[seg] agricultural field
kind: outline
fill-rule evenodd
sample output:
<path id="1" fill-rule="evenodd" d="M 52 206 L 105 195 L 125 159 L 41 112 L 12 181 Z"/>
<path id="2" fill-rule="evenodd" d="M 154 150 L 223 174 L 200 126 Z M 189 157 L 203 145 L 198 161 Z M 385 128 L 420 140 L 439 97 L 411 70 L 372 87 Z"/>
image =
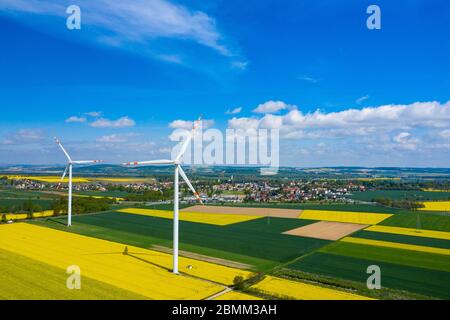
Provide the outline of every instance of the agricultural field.
<path id="1" fill-rule="evenodd" d="M 363 201 L 371 202 L 377 199 L 383 198 L 395 200 L 402 200 L 425 201 L 446 200 L 450 199 L 450 192 L 423 191 L 419 190 L 378 190 L 374 191 L 355 192 L 349 197 L 352 199 Z"/>
<path id="2" fill-rule="evenodd" d="M 41 227 L 25 223 L 16 223 L 18 224 L 0 226 L 0 247 L 11 253 L 23 256 L 39 263 L 44 263 L 63 270 L 72 265 L 77 265 L 83 271 L 83 275 L 107 285 L 116 287 L 150 299 L 201 299 L 215 294 L 223 290 L 225 285 L 231 285 L 235 276 L 241 276 L 247 278 L 251 276 L 250 272 L 187 258 L 180 258 L 180 271 L 190 276 L 178 276 L 170 273 L 172 258 L 170 254 L 129 246 L 117 243 Z M 9 264 L 8 259 L 1 264 Z M 162 286 L 165 290 L 159 290 Z"/>
<path id="3" fill-rule="evenodd" d="M 250 288 L 262 293 L 277 296 L 286 299 L 309 300 L 367 300 L 370 298 L 348 292 L 337 290 L 327 288 L 280 278 L 268 276 L 263 280 Z"/>
<path id="4" fill-rule="evenodd" d="M 282 234 L 285 231 L 316 222 L 312 220 L 290 219 L 284 218 L 265 217 L 223 226 L 203 223 L 199 223 L 180 220 L 180 250 L 191 252 L 252 265 L 255 270 L 266 270 L 272 268 L 281 263 L 285 263 L 297 257 L 312 251 L 328 243 L 327 240 L 300 237 Z M 172 222 L 171 217 L 164 218 L 118 212 L 108 212 L 99 214 L 74 216 L 71 231 L 76 233 L 145 248 L 155 245 L 166 247 L 171 247 L 172 237 Z M 35 221 L 31 223 L 64 230 L 65 217 L 59 217 L 44 221 Z"/>
<path id="5" fill-rule="evenodd" d="M 433 211 L 446 212 L 450 212 L 450 201 L 434 201 L 430 202 L 422 202 L 422 203 L 424 206 L 424 208 L 419 208 L 419 210 L 426 211 Z"/>
<path id="6" fill-rule="evenodd" d="M 363 212 L 382 213 L 396 213 L 401 211 L 401 209 L 387 207 L 375 204 L 345 203 L 331 203 L 309 202 L 303 203 L 247 203 L 227 204 L 227 206 L 239 207 L 260 208 L 292 209 L 295 210 L 312 210 L 347 211 Z M 220 204 L 215 206 L 221 206 Z"/>
<path id="7" fill-rule="evenodd" d="M 345 280 L 349 280 L 364 283 L 367 279 L 366 268 L 371 265 L 378 265 L 382 271 L 382 285 L 388 288 L 407 291 L 432 297 L 448 299 L 450 290 L 450 238 L 450 233 L 445 232 L 427 231 L 420 232 L 418 229 L 415 234 L 413 229 L 391 227 L 371 226 L 348 237 L 321 248 L 310 255 L 303 257 L 288 265 L 288 269 Z"/>
<path id="8" fill-rule="evenodd" d="M 136 208 L 123 208 L 101 213 L 74 215 L 72 228 L 66 228 L 66 216 L 50 217 L 9 225 L 0 225 L 0 265 L 6 270 L 23 270 L 23 263 L 29 264 L 32 270 L 46 269 L 45 276 L 50 278 L 49 287 L 44 289 L 38 280 L 30 289 L 30 296 L 60 299 L 96 299 L 100 295 L 112 299 L 205 299 L 209 297 L 220 300 L 265 299 L 390 299 L 401 298 L 450 299 L 450 217 L 442 213 L 425 212 L 399 213 L 330 210 L 263 208 L 204 206 L 184 207 L 180 213 L 180 271 L 190 277 L 183 278 L 183 292 L 172 287 L 171 262 L 172 230 L 172 206 L 168 204 Z M 61 289 L 60 279 L 65 277 L 65 267 L 74 261 L 83 266 L 89 290 L 64 297 L 56 291 Z M 367 265 L 379 265 L 382 271 L 382 293 L 372 292 L 365 287 Z M 242 290 L 231 290 L 236 275 L 249 279 L 256 275 L 258 280 L 253 280 Z M 18 281 L 18 289 L 30 284 L 28 278 L 22 275 L 4 282 Z M 24 298 L 22 288 L 10 293 L 17 299 Z M 135 275 L 125 284 L 123 278 L 131 269 Z M 155 289 L 163 282 L 169 290 L 162 292 Z M 107 271 L 114 266 L 120 265 L 117 275 Z M 66 243 L 70 243 L 69 249 L 63 252 Z M 141 277 L 148 279 L 142 283 L 137 280 Z"/>
<path id="9" fill-rule="evenodd" d="M 248 221 L 256 219 L 261 217 L 241 215 L 216 214 L 210 213 L 203 213 L 192 211 L 181 211 L 179 214 L 179 220 L 200 223 L 210 224 L 222 226 Z M 174 218 L 173 217 L 173 213 L 171 211 L 159 210 L 136 208 L 129 208 L 117 210 L 117 212 L 133 214 L 155 217 L 170 219 Z"/>
<path id="10" fill-rule="evenodd" d="M 375 224 L 379 223 L 388 218 L 392 216 L 392 214 L 371 213 L 363 212 L 330 211 L 322 210 L 304 210 L 299 217 L 301 219 L 306 219 L 326 221 L 330 221 L 347 223 L 364 224 Z"/>
<path id="11" fill-rule="evenodd" d="M 447 214 L 443 213 L 423 212 L 415 212 L 413 213 L 401 213 L 395 214 L 380 223 L 379 225 L 397 227 L 412 228 L 421 229 L 450 232 L 450 218 Z"/>
<path id="12" fill-rule="evenodd" d="M 72 180 L 74 184 L 75 183 L 103 182 L 118 183 L 130 183 L 149 182 L 154 180 L 149 178 L 141 178 L 129 177 L 125 178 L 121 177 L 78 177 L 74 176 Z M 9 179 L 20 180 L 20 179 L 51 183 L 60 183 L 61 181 L 61 176 L 47 176 L 41 175 L 43 176 L 37 175 L 4 175 Z M 68 183 L 68 176 L 62 182 L 64 183 Z"/>

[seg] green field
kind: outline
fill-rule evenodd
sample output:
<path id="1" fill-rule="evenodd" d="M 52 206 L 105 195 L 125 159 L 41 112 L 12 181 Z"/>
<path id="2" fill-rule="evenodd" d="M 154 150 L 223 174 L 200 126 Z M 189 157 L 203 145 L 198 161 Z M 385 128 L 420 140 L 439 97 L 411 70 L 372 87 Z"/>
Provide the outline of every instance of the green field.
<path id="1" fill-rule="evenodd" d="M 117 299 L 146 299 L 146 298 L 134 293 L 82 276 L 82 290 L 69 290 L 66 286 L 67 275 L 65 270 L 57 268 L 23 256 L 0 249 L 0 281 L 2 288 L 8 288 L 7 292 L 0 289 L 0 300 L 7 300 L 11 299 L 18 300 L 24 299 L 29 300 L 37 299 L 44 300 L 49 299 L 53 300 L 82 299 L 102 299 L 106 300 Z"/>
<path id="2" fill-rule="evenodd" d="M 398 213 L 383 221 L 379 224 L 382 225 L 400 227 L 411 228 L 415 228 L 419 227 L 424 229 L 450 232 L 450 215 L 443 213 L 421 212 L 416 212 L 412 213 Z"/>
<path id="3" fill-rule="evenodd" d="M 376 199 L 383 198 L 395 200 L 404 200 L 425 201 L 442 200 L 446 200 L 450 199 L 450 192 L 434 192 L 414 190 L 413 191 L 407 190 L 378 190 L 374 191 L 355 192 L 349 197 L 352 199 L 371 202 Z"/>
<path id="4" fill-rule="evenodd" d="M 118 191 L 76 191 L 76 194 L 81 195 L 93 196 L 108 197 L 114 197 L 121 198 L 125 197 L 130 194 L 128 192 Z"/>
<path id="5" fill-rule="evenodd" d="M 366 272 L 368 266 L 373 265 L 378 265 L 381 270 L 381 283 L 382 287 L 393 288 L 412 292 L 438 298 L 450 299 L 450 273 L 448 272 L 408 266 L 374 260 L 367 258 L 357 258 L 319 252 L 317 252 L 300 259 L 289 265 L 289 268 L 309 273 L 322 275 L 339 279 L 356 281 L 365 284 L 369 275 Z"/>
<path id="6" fill-rule="evenodd" d="M 302 210 L 319 210 L 342 211 L 366 212 L 383 213 L 396 213 L 401 211 L 401 209 L 387 207 L 374 204 L 362 204 L 340 203 L 329 203 L 331 204 L 323 203 L 324 204 L 312 202 L 310 203 L 273 203 L 275 204 L 267 203 L 253 203 L 223 204 L 226 206 L 249 207 L 272 208 L 277 208 Z"/>
<path id="7" fill-rule="evenodd" d="M 8 199 L 0 198 L 0 207 L 4 207 L 10 209 L 11 209 L 15 207 L 19 207 L 24 203 L 28 201 L 32 201 L 33 204 L 38 205 L 42 207 L 42 210 L 48 210 L 52 208 L 53 200 L 39 199 L 40 200 L 16 199 Z"/>
<path id="8" fill-rule="evenodd" d="M 180 221 L 180 250 L 188 251 L 249 264 L 260 270 L 267 270 L 281 263 L 285 263 L 329 243 L 330 241 L 280 234 L 280 232 L 288 230 L 315 222 L 310 220 L 275 218 L 261 218 L 237 224 L 225 226 L 220 226 Z M 74 223 L 70 231 L 85 235 L 146 248 L 155 245 L 171 247 L 172 243 L 172 220 L 146 216 L 114 212 L 98 214 L 77 216 L 73 218 Z M 66 218 L 61 217 L 32 222 L 63 230 L 67 230 L 64 224 Z"/>
<path id="9" fill-rule="evenodd" d="M 435 247 L 439 248 L 450 249 L 450 240 L 439 239 L 416 236 L 403 235 L 387 233 L 367 231 L 363 230 L 351 235 L 354 237 L 369 239 L 399 243 L 417 245 Z"/>
<path id="10" fill-rule="evenodd" d="M 381 262 L 394 263 L 400 265 L 443 271 L 450 272 L 450 256 L 432 253 L 415 251 L 393 248 L 374 246 L 361 244 L 341 242 L 337 241 L 319 250 L 319 252 L 324 253 L 363 259 L 366 259 Z"/>

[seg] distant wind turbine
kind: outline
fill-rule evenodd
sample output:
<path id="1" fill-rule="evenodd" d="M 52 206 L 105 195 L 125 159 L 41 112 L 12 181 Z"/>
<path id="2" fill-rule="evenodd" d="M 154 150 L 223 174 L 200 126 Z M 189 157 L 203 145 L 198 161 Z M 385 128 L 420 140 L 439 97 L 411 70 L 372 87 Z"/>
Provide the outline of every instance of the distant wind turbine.
<path id="1" fill-rule="evenodd" d="M 61 178 L 61 182 L 63 181 L 67 173 L 68 172 L 69 172 L 68 193 L 68 219 L 67 226 L 71 226 L 72 203 L 72 168 L 73 164 L 90 164 L 102 162 L 102 160 L 87 160 L 73 161 L 66 150 L 65 149 L 62 145 L 59 139 L 55 138 L 55 141 L 59 146 L 62 150 L 68 160 L 68 163 L 65 169 Z"/>
<path id="2" fill-rule="evenodd" d="M 201 121 L 200 117 L 194 124 L 193 128 L 190 134 L 186 139 L 182 146 L 178 155 L 174 160 L 156 160 L 137 162 L 132 162 L 124 163 L 124 165 L 174 165 L 174 201 L 173 236 L 173 273 L 178 275 L 178 261 L 179 227 L 179 174 L 181 176 L 195 196 L 199 202 L 203 205 L 203 203 L 200 197 L 190 182 L 181 166 L 182 158 L 187 149 L 190 142 L 193 138 L 195 131 Z"/>

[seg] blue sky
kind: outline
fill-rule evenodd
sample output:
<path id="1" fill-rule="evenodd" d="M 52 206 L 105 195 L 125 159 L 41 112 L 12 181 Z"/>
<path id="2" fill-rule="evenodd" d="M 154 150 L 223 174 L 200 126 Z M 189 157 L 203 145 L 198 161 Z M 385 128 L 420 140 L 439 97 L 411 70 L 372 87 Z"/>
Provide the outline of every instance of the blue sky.
<path id="1" fill-rule="evenodd" d="M 450 146 L 450 3 L 444 0 L 352 1 L 220 1 L 126 0 L 122 1 L 0 0 L 0 107 L 0 163 L 56 163 L 64 160 L 52 141 L 53 136 L 59 136 L 78 158 L 102 158 L 109 162 L 166 157 L 174 143 L 168 139 L 178 120 L 195 120 L 201 112 L 206 119 L 213 120 L 215 128 L 278 128 L 281 135 L 280 161 L 282 165 L 305 166 L 359 165 L 364 166 L 449 166 Z M 81 8 L 81 30 L 67 30 L 65 9 L 73 3 Z M 376 3 L 381 9 L 381 30 L 370 30 L 366 27 L 367 7 Z"/>

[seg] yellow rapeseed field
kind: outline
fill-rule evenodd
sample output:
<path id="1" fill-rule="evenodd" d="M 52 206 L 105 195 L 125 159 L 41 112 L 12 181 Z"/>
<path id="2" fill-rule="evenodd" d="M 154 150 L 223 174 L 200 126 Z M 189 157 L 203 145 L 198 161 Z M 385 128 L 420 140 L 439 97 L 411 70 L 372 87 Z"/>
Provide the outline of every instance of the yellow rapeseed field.
<path id="1" fill-rule="evenodd" d="M 266 276 L 264 280 L 250 287 L 257 289 L 262 292 L 270 295 L 274 295 L 282 298 L 284 297 L 288 297 L 292 299 L 303 300 L 371 300 L 370 298 L 363 296 L 346 292 L 299 282 L 270 276 Z"/>
<path id="2" fill-rule="evenodd" d="M 392 216 L 392 214 L 371 213 L 363 212 L 332 211 L 322 210 L 305 210 L 300 214 L 299 218 L 302 219 L 318 220 L 340 222 L 352 223 L 361 224 L 376 224 Z"/>
<path id="3" fill-rule="evenodd" d="M 350 243 L 362 244 L 376 246 L 384 247 L 395 248 L 414 251 L 426 252 L 439 254 L 446 255 L 450 255 L 450 249 L 439 248 L 426 246 L 406 244 L 399 243 L 386 241 L 366 239 L 362 238 L 347 237 L 340 240 L 340 241 Z"/>
<path id="4" fill-rule="evenodd" d="M 441 211 L 450 212 L 450 201 L 431 201 L 429 202 L 422 202 L 422 204 L 426 207 L 422 208 L 417 209 L 419 210 L 428 211 Z"/>
<path id="5" fill-rule="evenodd" d="M 12 175 L 8 175 L 7 178 L 12 180 L 13 179 L 24 179 L 43 182 L 52 183 L 60 183 L 61 181 L 61 177 L 59 176 L 30 176 Z M 73 177 L 71 182 L 78 183 L 85 183 L 89 182 L 89 178 Z M 61 182 L 65 183 L 68 183 L 68 177 L 67 177 Z"/>
<path id="6" fill-rule="evenodd" d="M 243 293 L 234 291 L 230 291 L 215 298 L 213 299 L 215 300 L 264 300 L 258 297 Z"/>
<path id="7" fill-rule="evenodd" d="M 218 283 L 231 284 L 235 276 L 239 275 L 245 278 L 251 275 L 250 272 L 187 258 L 181 257 L 179 267 L 181 273 L 189 274 L 191 276 L 173 275 L 170 271 L 172 263 L 172 256 L 168 254 L 89 237 L 24 223 L 17 223 L 10 225 L 0 225 L 0 247 L 11 252 L 57 267 L 65 269 L 72 264 L 80 267 L 82 275 L 152 299 L 202 299 L 221 291 L 225 288 Z M 206 281 L 198 278 L 211 280 Z"/>
<path id="8" fill-rule="evenodd" d="M 26 219 L 28 218 L 28 214 L 24 213 L 19 213 L 15 214 L 11 213 L 5 213 L 5 216 L 7 220 L 21 220 Z M 53 216 L 54 213 L 53 210 L 44 210 L 46 211 L 34 212 L 32 215 L 33 218 L 46 217 Z M 2 215 L 1 212 L 0 215 Z"/>
<path id="9" fill-rule="evenodd" d="M 179 220 L 200 223 L 210 224 L 223 226 L 252 220 L 260 218 L 259 216 L 234 215 L 230 214 L 209 213 L 189 212 L 183 211 L 179 211 Z M 127 213 L 157 217 L 169 219 L 173 219 L 173 211 L 145 209 L 129 208 L 127 209 L 123 209 L 117 210 L 118 212 Z"/>
<path id="10" fill-rule="evenodd" d="M 450 240 L 450 232 L 435 231 L 431 230 L 417 229 L 409 228 L 395 227 L 375 225 L 369 227 L 363 230 L 377 232 L 396 234 L 412 236 L 420 237 L 433 238 L 439 239 Z"/>

